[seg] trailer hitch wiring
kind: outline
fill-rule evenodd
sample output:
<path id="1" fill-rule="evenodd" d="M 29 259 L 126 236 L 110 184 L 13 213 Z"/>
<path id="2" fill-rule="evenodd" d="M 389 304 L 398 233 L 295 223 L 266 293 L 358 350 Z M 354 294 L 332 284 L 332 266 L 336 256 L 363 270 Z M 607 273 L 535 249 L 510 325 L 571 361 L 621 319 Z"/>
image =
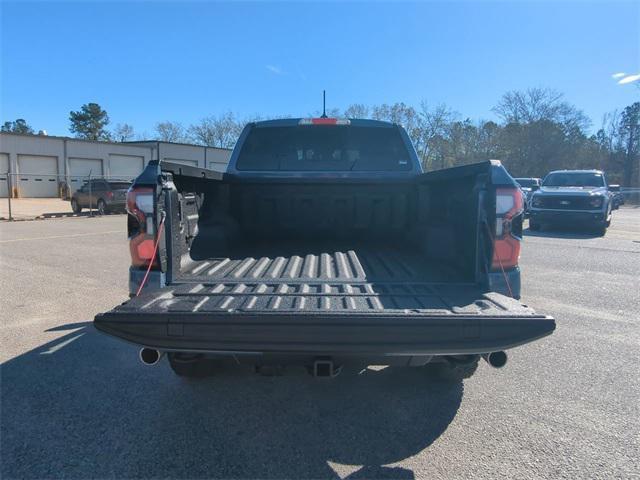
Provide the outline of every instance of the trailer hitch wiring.
<path id="1" fill-rule="evenodd" d="M 505 270 L 501 259 L 499 255 L 496 256 L 508 290 L 511 298 L 514 298 L 513 293 L 508 276 Z M 485 226 L 492 245 L 495 245 L 495 238 L 487 221 L 483 222 Z"/>
<path id="2" fill-rule="evenodd" d="M 150 258 L 148 267 L 141 283 L 137 291 L 135 296 L 138 297 L 143 289 L 148 279 L 149 274 L 156 257 L 157 252 L 161 235 L 163 231 L 164 224 L 166 216 L 166 214 L 163 210 L 160 223 L 158 227 L 157 237 L 156 240 L 151 258 Z"/>

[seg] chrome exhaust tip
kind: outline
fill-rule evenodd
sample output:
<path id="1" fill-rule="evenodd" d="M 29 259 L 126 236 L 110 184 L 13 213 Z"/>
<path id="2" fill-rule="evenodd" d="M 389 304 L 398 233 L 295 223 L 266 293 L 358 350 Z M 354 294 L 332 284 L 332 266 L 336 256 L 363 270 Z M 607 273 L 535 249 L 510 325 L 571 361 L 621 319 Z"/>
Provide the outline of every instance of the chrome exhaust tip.
<path id="1" fill-rule="evenodd" d="M 481 355 L 489 365 L 494 368 L 501 368 L 505 366 L 507 362 L 507 356 L 506 352 L 502 351 L 492 352 Z"/>
<path id="2" fill-rule="evenodd" d="M 139 358 L 142 363 L 149 366 L 156 365 L 161 359 L 164 354 L 164 352 L 159 351 L 155 349 L 146 348 L 142 348 L 139 352 Z"/>

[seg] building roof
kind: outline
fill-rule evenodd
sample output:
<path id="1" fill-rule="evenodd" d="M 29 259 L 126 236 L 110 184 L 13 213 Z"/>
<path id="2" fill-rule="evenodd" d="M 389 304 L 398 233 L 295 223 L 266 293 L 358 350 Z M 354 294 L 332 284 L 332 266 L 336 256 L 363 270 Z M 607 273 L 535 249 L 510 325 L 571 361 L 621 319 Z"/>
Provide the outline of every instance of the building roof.
<path id="1" fill-rule="evenodd" d="M 179 142 L 173 142 L 158 140 L 140 140 L 138 141 L 134 141 L 118 142 L 116 143 L 123 144 L 135 145 L 139 144 L 150 145 L 161 143 L 159 144 L 168 144 L 173 145 L 188 146 L 214 149 L 226 151 L 230 151 L 233 149 L 211 146 Z"/>
<path id="2" fill-rule="evenodd" d="M 137 146 L 149 146 L 153 144 L 168 144 L 190 146 L 204 148 L 211 148 L 219 150 L 230 151 L 231 149 L 217 147 L 213 147 L 195 144 L 162 141 L 158 140 L 146 140 L 117 142 L 113 141 L 91 140 L 66 136 L 47 135 L 35 134 L 27 134 L 11 132 L 0 132 L 0 135 L 9 135 L 32 138 L 34 137 L 40 139 L 53 139 L 75 141 L 80 142 L 106 144 Z"/>

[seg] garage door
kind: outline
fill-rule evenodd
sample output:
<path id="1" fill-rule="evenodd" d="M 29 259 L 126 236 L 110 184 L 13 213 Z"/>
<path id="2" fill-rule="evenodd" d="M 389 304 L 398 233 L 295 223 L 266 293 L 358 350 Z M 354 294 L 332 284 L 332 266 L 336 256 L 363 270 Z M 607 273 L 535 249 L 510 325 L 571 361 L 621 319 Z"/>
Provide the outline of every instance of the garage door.
<path id="1" fill-rule="evenodd" d="M 103 176 L 103 164 L 102 159 L 80 158 L 70 158 L 69 162 L 71 186 L 71 191 L 73 192 L 80 188 L 87 180 L 90 173 L 92 178 Z"/>
<path id="2" fill-rule="evenodd" d="M 18 155 L 18 172 L 16 185 L 19 191 L 19 196 L 24 198 L 35 197 L 58 197 L 58 178 L 57 157 L 48 156 Z"/>
<path id="3" fill-rule="evenodd" d="M 7 173 L 9 169 L 9 155 L 5 153 L 0 153 L 0 198 L 6 198 L 8 194 Z"/>
<path id="4" fill-rule="evenodd" d="M 136 177 L 142 172 L 144 165 L 144 158 L 139 156 L 119 155 L 110 155 L 110 177 L 129 179 L 132 179 Z"/>
<path id="5" fill-rule="evenodd" d="M 220 172 L 226 172 L 227 168 L 227 164 L 226 163 L 222 163 L 210 161 L 209 163 L 208 161 L 208 169 Z"/>
<path id="6" fill-rule="evenodd" d="M 198 161 L 196 160 L 184 159 L 164 158 L 164 161 L 191 166 L 198 167 Z"/>

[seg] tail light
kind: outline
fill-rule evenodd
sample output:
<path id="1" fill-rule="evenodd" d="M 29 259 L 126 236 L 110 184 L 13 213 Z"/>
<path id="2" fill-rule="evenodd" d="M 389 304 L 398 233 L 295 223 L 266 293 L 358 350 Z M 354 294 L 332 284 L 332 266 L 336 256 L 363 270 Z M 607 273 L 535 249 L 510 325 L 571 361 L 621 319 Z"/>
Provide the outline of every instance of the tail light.
<path id="1" fill-rule="evenodd" d="M 159 267 L 158 259 L 154 257 L 155 234 L 154 219 L 154 189 L 145 187 L 131 187 L 127 193 L 127 201 L 126 201 L 128 216 L 128 232 L 131 258 L 133 266 L 140 267 L 144 267 L 148 266 L 150 261 L 154 261 L 152 267 Z"/>
<path id="2" fill-rule="evenodd" d="M 512 268 L 518 265 L 520 250 L 520 245 L 522 230 L 523 197 L 521 191 L 516 188 L 499 188 L 496 192 L 496 228 L 494 240 L 494 250 L 492 262 L 492 269 L 497 270 Z"/>

